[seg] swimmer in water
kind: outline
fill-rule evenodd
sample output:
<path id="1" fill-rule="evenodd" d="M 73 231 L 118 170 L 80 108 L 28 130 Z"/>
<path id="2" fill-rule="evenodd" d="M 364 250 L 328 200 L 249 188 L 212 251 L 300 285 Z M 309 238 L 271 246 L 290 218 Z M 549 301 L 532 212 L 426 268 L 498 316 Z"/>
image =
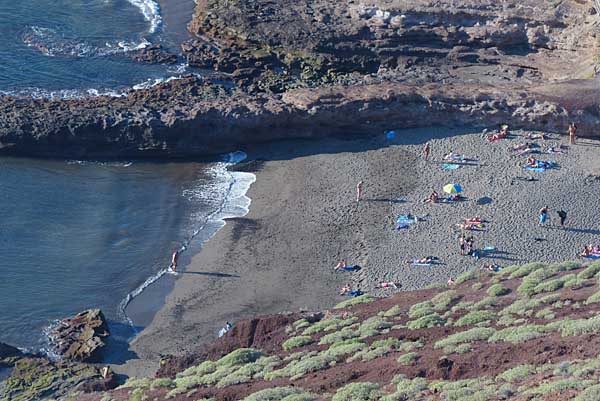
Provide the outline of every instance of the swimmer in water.
<path id="1" fill-rule="evenodd" d="M 169 268 L 171 270 L 174 272 L 176 272 L 177 263 L 178 259 L 179 251 L 177 250 L 173 252 L 172 256 L 172 260 L 170 265 Z"/>

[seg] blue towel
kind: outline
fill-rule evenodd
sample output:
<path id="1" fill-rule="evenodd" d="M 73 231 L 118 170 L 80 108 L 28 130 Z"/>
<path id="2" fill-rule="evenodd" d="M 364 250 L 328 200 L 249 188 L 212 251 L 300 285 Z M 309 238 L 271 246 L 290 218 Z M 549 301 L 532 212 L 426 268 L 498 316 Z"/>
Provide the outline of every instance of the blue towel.
<path id="1" fill-rule="evenodd" d="M 360 290 L 352 290 L 354 291 L 350 291 L 347 295 L 351 297 L 357 297 L 364 294 L 365 293 Z"/>
<path id="2" fill-rule="evenodd" d="M 483 249 L 485 251 L 495 251 L 496 249 L 495 247 L 491 246 L 484 246 Z"/>
<path id="3" fill-rule="evenodd" d="M 445 170 L 455 170 L 461 167 L 460 165 L 456 164 L 450 164 L 446 163 L 442 165 L 442 169 Z"/>
<path id="4" fill-rule="evenodd" d="M 542 167 L 530 167 L 528 166 L 524 168 L 525 170 L 539 172 L 545 172 L 546 169 Z"/>
<path id="5" fill-rule="evenodd" d="M 361 270 L 361 267 L 357 265 L 352 265 L 354 266 L 347 266 L 342 270 L 349 271 L 357 271 Z"/>
<path id="6" fill-rule="evenodd" d="M 600 259 L 600 255 L 588 255 L 590 256 L 586 256 L 586 258 L 591 259 Z"/>

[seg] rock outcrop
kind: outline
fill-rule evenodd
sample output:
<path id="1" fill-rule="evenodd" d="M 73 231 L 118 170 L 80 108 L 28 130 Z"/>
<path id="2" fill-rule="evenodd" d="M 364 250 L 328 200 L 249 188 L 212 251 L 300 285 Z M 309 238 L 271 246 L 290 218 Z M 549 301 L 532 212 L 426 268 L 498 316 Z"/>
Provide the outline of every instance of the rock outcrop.
<path id="1" fill-rule="evenodd" d="M 3 343 L 0 343 L 0 361 L 5 359 L 8 358 L 18 357 L 23 355 L 21 351 L 17 348 Z"/>
<path id="2" fill-rule="evenodd" d="M 598 17 L 590 2 L 566 0 L 554 4 L 542 1 L 420 0 L 408 2 L 397 0 L 364 0 L 341 2 L 318 0 L 239 0 L 231 1 L 201 0 L 189 28 L 195 37 L 182 45 L 183 55 L 191 65 L 218 71 L 218 81 L 191 76 L 127 94 L 120 98 L 100 97 L 70 100 L 37 100 L 22 98 L 0 97 L 0 153 L 73 158 L 184 157 L 215 154 L 242 148 L 247 144 L 290 138 L 306 138 L 351 133 L 369 135 L 391 128 L 409 128 L 432 125 L 486 127 L 505 122 L 516 128 L 565 131 L 570 120 L 578 123 L 578 135 L 597 135 L 596 125 L 600 122 L 599 82 L 596 78 Z"/>
<path id="3" fill-rule="evenodd" d="M 102 359 L 103 349 L 106 346 L 104 341 L 110 334 L 104 317 L 102 313 L 99 309 L 95 309 L 82 312 L 72 317 L 61 320 L 51 331 L 49 335 L 50 342 L 54 352 L 65 360 L 74 361 L 98 362 Z"/>

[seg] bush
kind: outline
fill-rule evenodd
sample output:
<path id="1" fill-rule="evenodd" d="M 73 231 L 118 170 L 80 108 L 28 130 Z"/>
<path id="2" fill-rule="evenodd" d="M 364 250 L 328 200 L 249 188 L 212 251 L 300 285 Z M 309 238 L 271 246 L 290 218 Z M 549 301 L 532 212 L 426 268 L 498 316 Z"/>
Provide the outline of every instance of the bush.
<path id="1" fill-rule="evenodd" d="M 495 312 L 489 311 L 472 311 L 463 316 L 456 321 L 455 326 L 475 325 L 479 323 L 494 320 L 497 316 Z"/>
<path id="2" fill-rule="evenodd" d="M 391 328 L 392 324 L 388 322 L 384 319 L 378 316 L 374 316 L 366 320 L 359 326 L 358 330 L 360 338 L 365 338 L 380 334 L 384 330 Z"/>
<path id="3" fill-rule="evenodd" d="M 346 319 L 342 319 L 338 317 L 334 317 L 322 320 L 305 329 L 301 335 L 311 335 L 326 331 L 334 330 L 338 330 L 343 327 L 349 326 L 358 320 L 356 317 L 351 317 Z"/>
<path id="4" fill-rule="evenodd" d="M 541 336 L 550 331 L 546 326 L 538 325 L 529 325 L 525 326 L 511 327 L 500 330 L 493 334 L 488 340 L 490 342 L 497 342 L 501 341 L 508 342 L 515 344 L 524 342 Z"/>
<path id="5" fill-rule="evenodd" d="M 545 292 L 552 292 L 556 291 L 560 289 L 564 286 L 564 281 L 561 277 L 556 279 L 551 280 L 538 284 L 534 289 L 534 293 L 537 294 Z"/>
<path id="6" fill-rule="evenodd" d="M 471 285 L 471 289 L 475 291 L 479 290 L 484 287 L 483 283 L 477 282 Z"/>
<path id="7" fill-rule="evenodd" d="M 512 291 L 508 288 L 507 288 L 500 284 L 494 284 L 488 288 L 487 293 L 488 295 L 496 297 L 497 296 L 502 296 L 507 294 L 511 292 Z"/>
<path id="8" fill-rule="evenodd" d="M 298 330 L 302 328 L 305 328 L 311 325 L 311 324 L 307 319 L 303 318 L 296 321 L 292 324 L 295 329 Z"/>
<path id="9" fill-rule="evenodd" d="M 443 292 L 436 295 L 431 299 L 433 306 L 436 311 L 442 311 L 447 310 L 449 306 L 460 298 L 455 290 L 450 290 Z"/>
<path id="10" fill-rule="evenodd" d="M 532 375 L 536 373 L 535 367 L 532 365 L 520 365 L 513 368 L 507 370 L 497 376 L 496 379 L 508 382 L 520 381 L 527 378 Z"/>
<path id="11" fill-rule="evenodd" d="M 596 384 L 589 387 L 584 390 L 578 395 L 574 398 L 573 397 L 573 401 L 595 401 L 600 400 L 600 384 Z"/>
<path id="12" fill-rule="evenodd" d="M 282 348 L 286 351 L 289 351 L 293 349 L 311 344 L 314 342 L 313 338 L 309 336 L 297 336 L 291 338 L 287 340 L 282 344 Z"/>
<path id="13" fill-rule="evenodd" d="M 213 361 L 205 361 L 198 365 L 188 368 L 182 372 L 177 374 L 177 377 L 196 376 L 201 376 L 209 373 L 213 373 L 217 368 L 217 364 Z"/>
<path id="14" fill-rule="evenodd" d="M 458 284 L 471 280 L 475 279 L 477 276 L 477 274 L 475 270 L 470 270 L 472 271 L 468 271 L 461 274 L 455 279 L 455 283 Z"/>
<path id="15" fill-rule="evenodd" d="M 396 386 L 396 391 L 392 394 L 382 397 L 380 401 L 391 401 L 410 400 L 415 399 L 418 394 L 427 389 L 427 383 L 426 379 L 422 378 L 408 379 L 403 375 L 397 375 L 392 381 Z"/>
<path id="16" fill-rule="evenodd" d="M 565 320 L 557 322 L 553 324 L 551 322 L 552 327 L 556 327 L 560 332 L 563 337 L 570 336 L 577 336 L 585 334 L 595 334 L 600 332 L 600 315 L 598 315 L 588 319 L 570 320 Z"/>
<path id="17" fill-rule="evenodd" d="M 154 390 L 154 389 L 161 388 L 168 388 L 173 386 L 174 384 L 173 380 L 169 378 L 158 378 L 153 380 L 150 387 Z"/>
<path id="18" fill-rule="evenodd" d="M 497 297 L 487 296 L 489 297 L 484 298 L 473 305 L 472 309 L 475 310 L 480 310 L 485 309 L 489 307 L 494 307 L 498 305 L 499 303 L 499 299 L 498 301 Z"/>
<path id="19" fill-rule="evenodd" d="M 585 302 L 587 304 L 595 303 L 600 302 L 600 291 L 597 292 L 593 294 L 589 297 L 587 299 Z"/>
<path id="20" fill-rule="evenodd" d="M 531 263 L 523 265 L 522 265 L 517 268 L 510 274 L 510 278 L 520 278 L 525 277 L 532 273 L 532 272 L 537 270 L 540 269 L 544 269 L 548 266 L 547 265 L 543 263 Z"/>
<path id="21" fill-rule="evenodd" d="M 536 307 L 537 307 L 543 302 L 539 299 L 517 299 L 511 304 L 504 308 L 500 313 L 502 315 L 514 314 L 519 315 L 531 315 Z"/>
<path id="22" fill-rule="evenodd" d="M 432 314 L 424 316 L 420 318 L 408 322 L 407 327 L 412 330 L 442 326 L 446 323 L 446 320 L 444 319 L 436 313 L 432 313 Z"/>
<path id="23" fill-rule="evenodd" d="M 265 373 L 264 378 L 266 380 L 272 380 L 285 377 L 290 377 L 291 380 L 295 380 L 305 375 L 305 374 L 321 370 L 327 368 L 331 362 L 332 362 L 336 359 L 330 355 L 322 354 L 307 354 L 302 359 L 292 362 L 285 367 L 284 368 Z"/>
<path id="24" fill-rule="evenodd" d="M 593 277 L 599 272 L 600 272 L 600 261 L 596 261 L 590 265 L 578 274 L 578 277 L 582 279 L 589 279 Z"/>
<path id="25" fill-rule="evenodd" d="M 300 394 L 296 394 L 290 395 L 282 399 L 281 401 L 313 401 L 319 398 L 315 395 L 308 393 L 302 393 Z"/>
<path id="26" fill-rule="evenodd" d="M 486 340 L 494 334 L 495 330 L 491 328 L 474 328 L 469 330 L 468 330 L 451 335 L 446 338 L 435 343 L 434 348 L 438 349 L 440 348 L 444 348 L 448 346 L 455 346 L 464 343 L 468 343 L 476 341 L 481 341 Z"/>
<path id="27" fill-rule="evenodd" d="M 569 271 L 578 269 L 582 267 L 581 263 L 574 261 L 566 261 L 568 262 L 563 262 L 551 265 L 551 268 L 555 269 L 557 271 Z"/>
<path id="28" fill-rule="evenodd" d="M 354 305 L 368 303 L 373 302 L 375 298 L 367 294 L 363 294 L 365 295 L 358 296 L 342 302 L 338 304 L 333 308 L 336 309 L 341 309 L 349 307 Z"/>
<path id="29" fill-rule="evenodd" d="M 383 316 L 386 317 L 393 317 L 401 314 L 402 310 L 402 308 L 398 305 L 396 305 L 384 312 Z"/>
<path id="30" fill-rule="evenodd" d="M 539 394 L 545 394 L 563 392 L 567 390 L 574 389 L 583 389 L 589 386 L 595 382 L 588 380 L 584 380 L 564 379 L 539 385 L 538 387 L 528 391 L 528 393 Z"/>
<path id="31" fill-rule="evenodd" d="M 349 327 L 346 327 L 338 331 L 325 335 L 320 339 L 319 343 L 320 345 L 327 344 L 333 344 L 355 338 L 359 336 L 358 330 L 353 329 Z"/>
<path id="32" fill-rule="evenodd" d="M 336 394 L 333 396 L 332 401 L 376 401 L 381 397 L 381 393 L 379 390 L 379 385 L 374 383 L 364 382 L 359 382 L 357 383 L 350 383 L 337 390 Z"/>
<path id="33" fill-rule="evenodd" d="M 276 387 L 274 388 L 268 388 L 254 393 L 243 399 L 243 401 L 281 401 L 286 397 L 292 395 L 297 394 L 303 391 L 294 387 Z"/>
<path id="34" fill-rule="evenodd" d="M 410 352 L 401 356 L 397 359 L 397 362 L 402 365 L 406 365 L 410 364 L 414 361 L 415 361 L 419 358 L 418 354 L 414 352 Z"/>
<path id="35" fill-rule="evenodd" d="M 349 354 L 353 354 L 366 348 L 368 346 L 362 342 L 358 342 L 354 340 L 349 340 L 351 341 L 346 341 L 341 343 L 332 345 L 329 349 L 325 351 L 324 355 L 330 356 L 336 358 L 339 356 Z"/>
<path id="36" fill-rule="evenodd" d="M 429 315 L 435 312 L 432 301 L 424 301 L 426 302 L 419 303 L 412 305 L 410 309 L 408 314 L 410 319 L 417 319 L 424 316 Z"/>
<path id="37" fill-rule="evenodd" d="M 254 362 L 262 356 L 261 352 L 255 349 L 249 348 L 240 348 L 223 357 L 217 361 L 217 366 L 222 367 L 227 367 L 236 365 L 240 365 L 249 363 Z"/>

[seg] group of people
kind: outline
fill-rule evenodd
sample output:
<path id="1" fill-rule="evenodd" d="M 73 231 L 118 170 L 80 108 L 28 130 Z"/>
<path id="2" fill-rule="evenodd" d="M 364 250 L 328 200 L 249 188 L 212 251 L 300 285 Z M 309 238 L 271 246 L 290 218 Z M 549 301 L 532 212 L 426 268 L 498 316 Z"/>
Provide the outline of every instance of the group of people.
<path id="1" fill-rule="evenodd" d="M 539 222 L 540 226 L 545 226 L 549 218 L 549 206 L 545 206 L 539 210 Z M 557 214 L 559 219 L 560 224 L 561 228 L 565 224 L 568 214 L 567 212 L 561 209 L 556 211 Z"/>
<path id="2" fill-rule="evenodd" d="M 583 251 L 581 252 L 580 256 L 589 258 L 590 257 L 596 257 L 600 258 L 600 246 L 594 246 L 591 244 L 585 246 Z"/>
<path id="3" fill-rule="evenodd" d="M 475 242 L 473 236 L 465 237 L 462 233 L 459 237 L 459 245 L 460 255 L 463 256 L 471 255 L 472 256 L 477 256 L 477 251 L 475 247 Z"/>

